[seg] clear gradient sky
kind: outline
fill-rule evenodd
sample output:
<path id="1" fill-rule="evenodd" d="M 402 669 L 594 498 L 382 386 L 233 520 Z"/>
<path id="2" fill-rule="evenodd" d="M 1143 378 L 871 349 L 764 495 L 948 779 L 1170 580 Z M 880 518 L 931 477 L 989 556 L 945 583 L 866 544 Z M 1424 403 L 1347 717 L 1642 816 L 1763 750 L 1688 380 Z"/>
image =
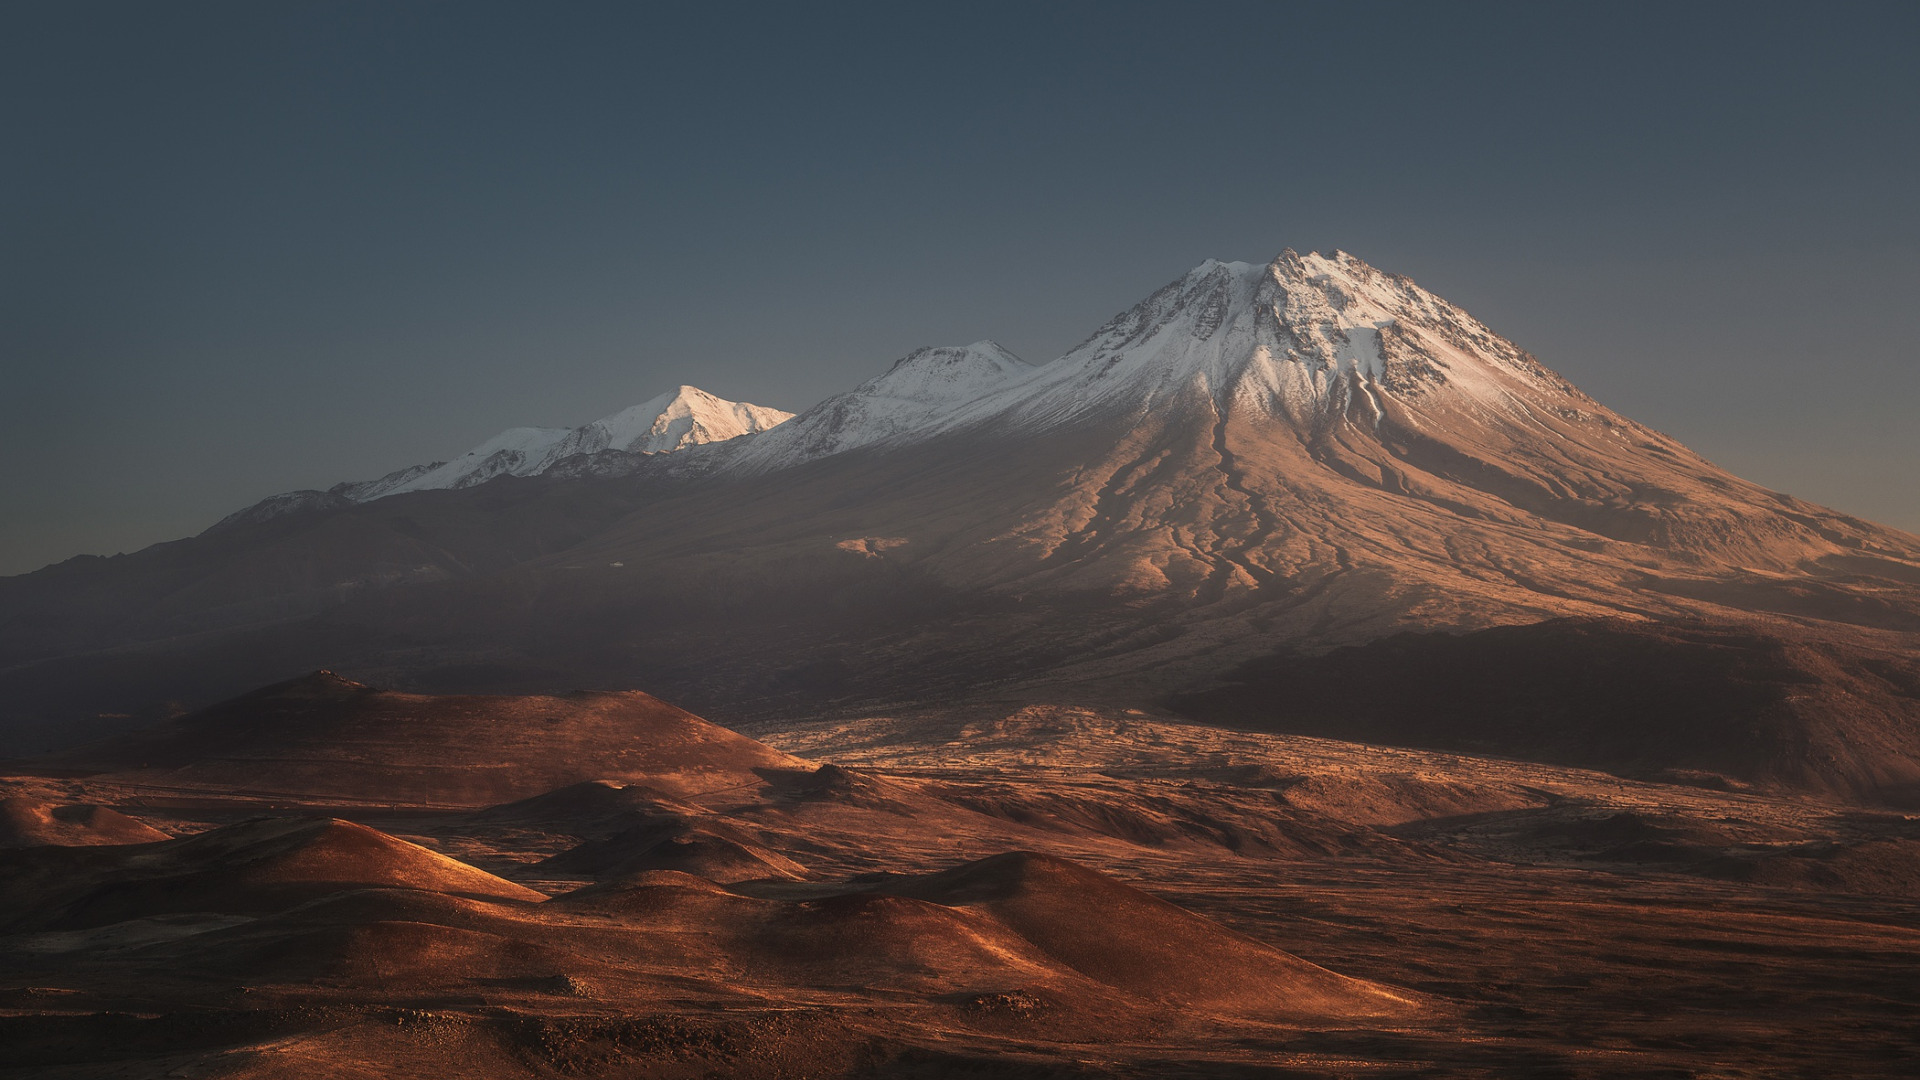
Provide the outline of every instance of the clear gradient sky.
<path id="1" fill-rule="evenodd" d="M 854 6 L 594 3 L 11 2 L 0 13 L 0 574 L 191 534 L 256 498 L 449 457 L 509 425 L 577 425 L 682 383 L 794 411 L 870 376 L 913 347 L 994 338 L 1035 363 L 1059 355 L 1111 315 L 1206 258 L 1266 260 L 1283 248 L 1348 250 L 1456 301 L 1603 401 L 1755 481 L 1908 530 L 1920 529 L 1920 3 L 1035 3 Z"/>

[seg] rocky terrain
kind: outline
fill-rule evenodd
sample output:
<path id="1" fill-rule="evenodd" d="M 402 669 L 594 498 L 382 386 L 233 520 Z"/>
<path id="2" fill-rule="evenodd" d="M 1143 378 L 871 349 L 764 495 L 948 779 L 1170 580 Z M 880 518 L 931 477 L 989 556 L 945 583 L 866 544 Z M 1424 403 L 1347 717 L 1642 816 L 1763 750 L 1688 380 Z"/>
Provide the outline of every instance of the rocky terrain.
<path id="1" fill-rule="evenodd" d="M 321 673 L 186 717 L 145 744 L 121 743 L 4 780 L 8 821 L 69 823 L 57 834 L 12 828 L 0 842 L 0 1076 L 405 1076 L 453 1070 L 464 1076 L 1456 1076 L 1911 1075 L 1920 1009 L 1911 959 L 1920 941 L 1920 820 L 1815 798 L 1642 780 L 1496 758 L 1209 727 L 1138 711 L 1040 705 L 924 710 L 802 725 L 753 742 L 659 703 L 394 696 Z M 584 723 L 619 778 L 578 780 L 509 801 L 479 787 L 456 793 L 414 760 L 483 772 L 499 760 L 553 781 L 575 760 Z M 381 725 L 405 748 L 390 765 L 365 751 Z M 474 734 L 520 733 L 499 754 Z"/>

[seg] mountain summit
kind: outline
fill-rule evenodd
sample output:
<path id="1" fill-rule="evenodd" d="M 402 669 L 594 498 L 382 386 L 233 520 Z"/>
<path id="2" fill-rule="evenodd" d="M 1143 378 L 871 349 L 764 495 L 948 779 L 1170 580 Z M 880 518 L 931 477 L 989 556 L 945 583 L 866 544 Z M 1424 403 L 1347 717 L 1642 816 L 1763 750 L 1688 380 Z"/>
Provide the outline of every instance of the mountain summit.
<path id="1" fill-rule="evenodd" d="M 1022 415 L 1057 420 L 1101 410 L 1140 414 L 1196 394 L 1210 397 L 1220 413 L 1240 406 L 1280 413 L 1308 427 L 1350 408 L 1360 416 L 1381 419 L 1383 392 L 1414 403 L 1451 390 L 1498 406 L 1514 396 L 1569 391 L 1567 384 L 1459 309 L 1399 276 L 1382 273 L 1347 253 L 1299 255 L 1288 250 L 1267 265 L 1208 261 L 1108 322 L 1081 345 L 1047 368 L 1008 407 Z"/>

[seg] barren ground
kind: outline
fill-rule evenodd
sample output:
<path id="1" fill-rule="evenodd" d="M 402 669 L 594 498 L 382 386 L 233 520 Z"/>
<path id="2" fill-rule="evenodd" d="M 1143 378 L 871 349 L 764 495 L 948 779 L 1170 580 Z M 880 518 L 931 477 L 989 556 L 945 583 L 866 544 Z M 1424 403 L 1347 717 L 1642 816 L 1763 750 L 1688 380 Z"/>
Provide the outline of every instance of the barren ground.
<path id="1" fill-rule="evenodd" d="M 100 846 L 18 847 L 0 854 L 0 1076 L 1332 1076 L 1910 1076 L 1920 1069 L 1920 818 L 1783 795 L 1642 782 L 1512 761 L 1213 729 L 1115 709 L 983 708 L 804 725 L 758 735 L 776 749 L 839 768 L 763 768 L 757 781 L 703 792 L 592 784 L 490 810 L 473 803 L 328 799 L 274 790 L 270 768 L 244 790 L 120 775 L 20 775 L 4 782 L 17 807 L 104 806 L 175 837 L 226 829 L 197 842 L 127 846 L 118 817 Z M 67 846 L 87 828 L 75 812 L 48 810 Z M 362 826 L 254 822 L 260 816 L 342 819 Z M 1214 921 L 1192 920 L 1135 889 Z"/>

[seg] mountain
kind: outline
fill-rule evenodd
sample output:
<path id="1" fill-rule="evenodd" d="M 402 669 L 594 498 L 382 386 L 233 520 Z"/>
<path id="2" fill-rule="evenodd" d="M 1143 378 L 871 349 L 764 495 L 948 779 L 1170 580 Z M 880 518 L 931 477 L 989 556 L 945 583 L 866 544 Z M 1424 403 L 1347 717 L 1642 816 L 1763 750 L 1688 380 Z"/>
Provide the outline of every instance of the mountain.
<path id="1" fill-rule="evenodd" d="M 341 483 L 325 491 L 298 491 L 272 496 L 215 524 L 214 529 L 263 520 L 294 512 L 333 508 L 416 491 L 468 488 L 503 476 L 537 476 L 574 457 L 612 451 L 628 455 L 649 455 L 673 452 L 766 431 L 791 418 L 792 414 L 768 407 L 726 400 L 684 384 L 675 390 L 577 428 L 509 428 L 450 461 L 409 466 L 368 481 Z"/>
<path id="2" fill-rule="evenodd" d="M 154 715 L 170 700 L 195 705 L 319 663 L 411 690 L 533 693 L 579 686 L 648 687 L 718 718 L 767 718 L 915 701 L 1082 700 L 1133 705 L 1201 692 L 1265 657 L 1369 643 L 1405 631 L 1466 631 L 1568 617 L 1754 624 L 1772 634 L 1837 641 L 1860 671 L 1909 654 L 1920 636 L 1920 539 L 1758 487 L 1600 404 L 1455 305 L 1350 255 L 1285 253 L 1267 264 L 1206 262 L 1115 317 L 1065 357 L 1029 366 L 992 343 L 915 352 L 878 377 L 766 431 L 662 454 L 579 453 L 534 475 L 305 507 L 115 559 L 76 560 L 0 582 L 0 697 L 16 724 L 77 740 L 79 719 L 99 713 Z M 1824 775 L 1823 786 L 1872 788 L 1871 777 Z M 1261 726 L 1291 723 L 1283 701 Z"/>
<path id="3" fill-rule="evenodd" d="M 1004 537 L 1039 549 L 1045 562 L 1069 548 L 1084 565 L 1089 547 L 1120 557 L 1145 589 L 1190 586 L 1196 574 L 1230 590 L 1373 554 L 1508 585 L 1507 570 L 1422 524 L 1499 530 L 1540 558 L 1549 551 L 1638 558 L 1620 544 L 1768 570 L 1794 570 L 1809 558 L 1885 555 L 1906 562 L 1917 552 L 1914 540 L 1759 488 L 1713 466 L 1673 440 L 1610 411 L 1460 309 L 1398 276 L 1381 273 L 1350 255 L 1287 254 L 1264 266 L 1209 261 L 1114 319 L 1066 356 L 1040 367 L 981 364 L 951 392 L 902 397 L 919 405 L 907 427 L 870 403 L 896 397 L 881 388 L 938 356 L 980 356 L 983 347 L 917 352 L 880 379 L 807 411 L 803 424 L 734 446 L 728 468 L 751 472 L 863 447 L 973 438 L 1002 444 L 1079 438 L 1113 445 L 1095 460 L 1071 461 L 1064 490 L 1047 493 L 1053 505 Z M 1209 536 L 1183 537 L 1189 519 Z M 1119 502 L 1133 504 L 1133 514 L 1113 516 Z"/>

